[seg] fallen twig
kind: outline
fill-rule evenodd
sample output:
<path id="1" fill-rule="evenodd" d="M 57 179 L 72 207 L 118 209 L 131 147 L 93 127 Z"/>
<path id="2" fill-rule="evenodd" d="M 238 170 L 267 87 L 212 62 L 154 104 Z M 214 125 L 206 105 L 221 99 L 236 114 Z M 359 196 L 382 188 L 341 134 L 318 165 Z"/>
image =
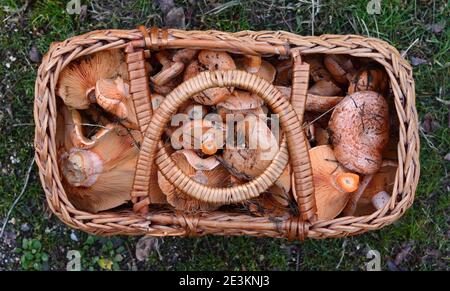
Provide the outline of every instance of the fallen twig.
<path id="1" fill-rule="evenodd" d="M 27 171 L 23 187 L 22 188 L 20 193 L 13 202 L 9 210 L 8 211 L 6 216 L 2 227 L 0 233 L 0 238 L 2 237 L 8 221 L 13 209 L 14 209 L 16 205 L 24 194 L 28 184 L 30 175 L 35 161 L 35 157 L 34 156 L 31 162 Z"/>

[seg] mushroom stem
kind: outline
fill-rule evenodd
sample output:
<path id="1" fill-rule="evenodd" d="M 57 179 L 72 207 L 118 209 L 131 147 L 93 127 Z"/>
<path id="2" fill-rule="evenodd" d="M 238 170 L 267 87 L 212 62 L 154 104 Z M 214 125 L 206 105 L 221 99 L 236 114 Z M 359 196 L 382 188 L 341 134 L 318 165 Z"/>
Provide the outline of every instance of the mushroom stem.
<path id="1" fill-rule="evenodd" d="M 345 216 L 352 216 L 355 212 L 357 204 L 357 203 L 365 190 L 372 179 L 374 175 L 375 174 L 369 174 L 364 176 L 357 191 L 353 193 L 347 203 L 347 204 L 344 209 L 343 212 Z"/>
<path id="2" fill-rule="evenodd" d="M 359 177 L 357 174 L 346 172 L 347 173 L 342 173 L 337 176 L 336 182 L 339 187 L 340 188 L 345 192 L 349 192 L 349 193 L 353 192 L 357 190 L 359 185 Z"/>
<path id="3" fill-rule="evenodd" d="M 167 51 L 161 51 L 157 53 L 156 52 L 155 56 L 158 61 L 163 67 L 167 66 L 171 64 L 171 62 L 168 56 Z"/>
<path id="4" fill-rule="evenodd" d="M 244 59 L 244 66 L 246 71 L 250 73 L 257 73 L 259 70 L 261 66 L 262 60 L 261 61 L 261 56 L 246 55 Z"/>
<path id="5" fill-rule="evenodd" d="M 152 82 L 157 85 L 159 86 L 163 86 L 183 72 L 185 66 L 184 63 L 180 62 L 175 62 L 177 63 L 172 63 L 163 67 L 163 68 L 159 73 L 152 77 L 151 78 Z"/>
<path id="6" fill-rule="evenodd" d="M 321 112 L 325 112 L 335 106 L 345 98 L 341 96 L 325 96 L 308 93 L 306 100 L 306 106 L 305 110 L 308 111 Z M 291 88 L 284 86 L 276 86 L 280 91 L 284 97 L 290 100 L 291 96 Z"/>

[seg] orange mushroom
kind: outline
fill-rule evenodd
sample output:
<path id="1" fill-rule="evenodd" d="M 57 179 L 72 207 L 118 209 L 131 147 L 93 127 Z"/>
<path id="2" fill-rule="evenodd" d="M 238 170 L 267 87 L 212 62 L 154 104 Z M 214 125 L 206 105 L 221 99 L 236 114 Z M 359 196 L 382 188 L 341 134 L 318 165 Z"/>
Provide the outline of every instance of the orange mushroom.
<path id="1" fill-rule="evenodd" d="M 382 162 L 382 152 L 388 143 L 389 137 L 389 127 L 388 106 L 383 96 L 375 92 L 367 91 L 363 91 L 354 93 L 344 98 L 335 108 L 329 122 L 329 129 L 334 150 L 337 159 L 342 165 L 348 169 L 361 174 L 372 174 L 378 171 Z"/>
<path id="2" fill-rule="evenodd" d="M 279 142 L 264 120 L 252 114 L 248 114 L 244 119 L 238 122 L 234 130 L 228 124 L 227 134 L 234 134 L 234 138 L 235 144 L 230 142 L 228 138 L 226 146 L 223 152 L 223 159 L 228 168 L 232 168 L 236 172 L 252 177 L 257 177 L 269 166 L 279 149 Z"/>
<path id="3" fill-rule="evenodd" d="M 221 117 L 224 122 L 227 114 L 240 114 L 245 115 L 250 113 L 255 115 L 264 114 L 262 107 L 264 102 L 259 96 L 246 91 L 238 90 L 234 90 L 234 92 L 228 96 L 221 102 L 216 105 L 217 112 Z"/>
<path id="4" fill-rule="evenodd" d="M 220 70 L 224 70 L 237 69 L 234 61 L 228 53 L 219 51 L 206 50 L 202 50 L 198 55 L 198 59 L 191 62 L 187 67 L 184 74 L 184 80 L 187 80 L 199 74 L 200 72 L 208 70 L 211 71 Z M 219 87 L 207 89 L 193 96 L 192 99 L 198 103 L 205 105 L 213 105 L 218 103 L 225 99 L 227 96 L 233 92 L 234 88 L 222 88 Z"/>
<path id="5" fill-rule="evenodd" d="M 315 95 L 308 92 L 306 102 L 306 106 L 305 110 L 308 111 L 321 112 L 325 112 L 329 110 L 340 102 L 344 99 L 344 97 L 338 96 L 325 96 Z M 276 86 L 279 91 L 289 100 L 291 96 L 291 88 L 283 86 Z"/>
<path id="6" fill-rule="evenodd" d="M 101 79 L 112 79 L 118 76 L 123 78 L 127 78 L 128 74 L 124 65 L 123 54 L 118 50 L 105 50 L 91 55 L 78 61 L 72 62 L 61 71 L 56 89 L 56 94 L 61 97 L 67 106 L 77 109 L 87 109 L 91 103 L 95 103 L 95 90 L 96 82 Z"/>
<path id="7" fill-rule="evenodd" d="M 158 86 L 164 86 L 170 81 L 174 79 L 184 71 L 185 65 L 184 63 L 180 61 L 176 62 L 172 62 L 168 57 L 166 51 L 161 51 L 156 54 L 156 57 L 161 64 L 162 64 L 162 68 L 160 72 L 155 75 L 151 77 L 153 83 Z"/>
<path id="8" fill-rule="evenodd" d="M 103 135 L 99 138 L 88 148 L 81 148 L 73 147 L 61 155 L 60 161 L 60 165 L 63 178 L 63 185 L 70 201 L 75 205 L 78 209 L 95 213 L 101 211 L 113 208 L 125 203 L 129 200 L 136 163 L 139 150 L 135 147 L 133 138 L 128 134 L 126 129 L 119 125 L 114 125 Z"/>
<path id="9" fill-rule="evenodd" d="M 359 177 L 347 172 L 337 161 L 331 147 L 327 145 L 315 147 L 309 150 L 309 153 L 313 175 L 313 179 L 315 188 L 315 196 L 318 218 L 324 220 L 331 220 L 340 214 L 349 200 L 351 193 L 347 190 L 354 190 L 356 185 L 358 185 Z M 295 188 L 293 188 L 294 194 L 295 198 Z"/>
<path id="10" fill-rule="evenodd" d="M 330 73 L 335 81 L 343 85 L 348 84 L 352 78 L 355 72 L 355 69 L 352 62 L 351 58 L 347 56 L 339 54 L 340 55 L 327 54 L 324 58 L 324 65 Z"/>
<path id="11" fill-rule="evenodd" d="M 387 75 L 384 69 L 379 67 L 375 65 L 369 65 L 360 70 L 356 73 L 351 81 L 348 89 L 348 93 L 352 94 L 359 91 L 374 91 L 386 96 L 389 85 L 389 80 Z"/>
<path id="12" fill-rule="evenodd" d="M 133 129 L 137 129 L 139 128 L 136 114 L 132 99 L 129 93 L 129 85 L 123 81 L 122 77 L 118 77 L 115 79 L 101 79 L 97 81 L 95 89 L 95 95 L 97 104 L 110 113 L 116 116 L 123 121 L 126 126 Z"/>
<path id="13" fill-rule="evenodd" d="M 180 150 L 173 153 L 171 157 L 183 172 L 197 182 L 212 187 L 227 187 L 230 183 L 230 175 L 227 171 L 214 157 L 210 157 L 203 159 L 198 156 L 193 150 Z M 168 203 L 177 209 L 189 212 L 206 211 L 211 211 L 216 209 L 222 205 L 218 204 L 200 201 L 187 195 L 180 191 L 163 176 L 161 172 L 158 172 L 158 184 L 166 196 Z"/>

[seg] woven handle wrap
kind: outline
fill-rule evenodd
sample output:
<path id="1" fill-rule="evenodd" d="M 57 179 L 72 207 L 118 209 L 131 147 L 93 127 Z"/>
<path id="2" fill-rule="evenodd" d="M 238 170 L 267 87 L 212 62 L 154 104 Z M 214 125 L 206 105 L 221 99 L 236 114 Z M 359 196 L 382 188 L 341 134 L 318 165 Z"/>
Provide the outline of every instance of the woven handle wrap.
<path id="1" fill-rule="evenodd" d="M 305 167 L 301 160 L 303 151 L 297 154 L 298 149 L 303 146 L 306 150 L 305 138 L 297 115 L 291 105 L 276 87 L 256 75 L 237 70 L 224 71 L 203 72 L 197 76 L 184 82 L 171 92 L 156 111 L 145 133 L 138 162 L 132 195 L 141 195 L 151 189 L 149 182 L 145 175 L 152 172 L 155 165 L 150 162 L 155 160 L 163 175 L 176 187 L 188 195 L 200 200 L 211 202 L 237 202 L 256 197 L 272 185 L 281 174 L 289 160 L 284 141 L 279 152 L 268 168 L 260 176 L 245 184 L 229 188 L 213 188 L 200 184 L 186 176 L 175 164 L 165 151 L 160 143 L 158 152 L 156 151 L 162 135 L 164 126 L 169 122 L 171 117 L 177 112 L 178 107 L 193 95 L 211 87 L 237 87 L 257 94 L 268 104 L 274 113 L 279 114 L 281 127 L 285 133 L 294 171 L 300 171 Z M 302 185 L 296 185 L 297 193 L 301 197 Z M 295 183 L 302 183 L 298 178 Z"/>
<path id="2" fill-rule="evenodd" d="M 303 129 L 301 133 L 303 141 L 300 145 L 299 143 L 295 152 L 296 156 L 295 157 L 291 154 L 294 176 L 294 192 L 301 216 L 304 220 L 315 221 L 317 208 L 316 208 L 312 170 Z M 293 64 L 292 80 L 291 103 L 298 117 L 300 124 L 302 124 L 306 103 L 307 92 L 309 83 L 309 64 L 302 62 L 300 52 L 294 48 L 291 52 L 294 63 Z M 300 159 L 297 161 L 293 159 Z M 292 153 L 291 148 L 290 153 Z"/>

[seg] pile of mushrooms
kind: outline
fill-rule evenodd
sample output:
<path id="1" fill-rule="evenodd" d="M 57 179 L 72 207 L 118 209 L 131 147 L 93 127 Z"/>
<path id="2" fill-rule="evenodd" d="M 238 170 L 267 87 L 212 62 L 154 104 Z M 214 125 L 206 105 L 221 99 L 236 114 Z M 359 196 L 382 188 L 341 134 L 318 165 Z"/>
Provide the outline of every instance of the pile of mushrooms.
<path id="1" fill-rule="evenodd" d="M 307 137 L 319 219 L 328 220 L 343 215 L 366 215 L 384 207 L 389 203 L 397 166 L 394 154 L 387 154 L 389 145 L 396 141 L 389 131 L 391 121 L 388 102 L 390 97 L 388 76 L 382 67 L 365 59 L 341 55 L 304 55 L 302 59 L 310 65 L 310 84 L 307 94 L 304 130 Z M 139 130 L 137 115 L 130 92 L 130 84 L 124 52 L 116 49 L 95 53 L 72 62 L 62 70 L 56 89 L 59 109 L 56 136 L 59 166 L 62 182 L 69 199 L 78 209 L 91 212 L 105 211 L 129 203 L 131 190 L 142 134 Z M 239 88 L 222 87 L 208 89 L 195 95 L 178 109 L 178 113 L 164 130 L 163 141 L 168 153 L 182 171 L 197 182 L 212 187 L 230 187 L 242 184 L 259 176 L 269 165 L 280 148 L 280 138 L 284 133 L 273 130 L 272 112 L 260 96 Z M 152 109 L 156 109 L 175 87 L 204 71 L 227 70 L 242 70 L 258 76 L 275 85 L 289 101 L 291 94 L 293 60 L 268 56 L 234 54 L 222 51 L 190 49 L 152 51 L 147 57 L 145 65 L 150 85 Z M 152 189 L 152 204 L 189 212 L 221 210 L 246 211 L 255 216 L 285 216 L 296 214 L 295 191 L 292 182 L 292 172 L 289 164 L 275 184 L 257 198 L 233 205 L 215 204 L 197 200 L 174 187 L 160 171 L 156 176 L 158 189 Z M 228 118 L 235 118 L 231 124 Z"/>

